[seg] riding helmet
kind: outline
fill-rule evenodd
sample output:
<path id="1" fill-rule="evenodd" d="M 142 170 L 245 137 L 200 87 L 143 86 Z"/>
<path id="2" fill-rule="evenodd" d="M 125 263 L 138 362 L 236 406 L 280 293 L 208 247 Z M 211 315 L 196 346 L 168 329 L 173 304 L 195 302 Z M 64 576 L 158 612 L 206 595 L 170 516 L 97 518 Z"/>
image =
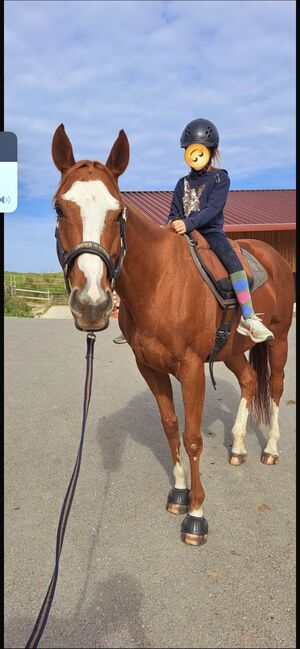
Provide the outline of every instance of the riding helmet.
<path id="1" fill-rule="evenodd" d="M 183 132 L 180 139 L 180 146 L 183 148 L 187 148 L 190 144 L 197 143 L 202 144 L 209 148 L 214 148 L 218 146 L 219 140 L 219 134 L 217 129 L 215 125 L 210 121 L 205 119 L 200 118 L 192 121 L 188 123 Z"/>

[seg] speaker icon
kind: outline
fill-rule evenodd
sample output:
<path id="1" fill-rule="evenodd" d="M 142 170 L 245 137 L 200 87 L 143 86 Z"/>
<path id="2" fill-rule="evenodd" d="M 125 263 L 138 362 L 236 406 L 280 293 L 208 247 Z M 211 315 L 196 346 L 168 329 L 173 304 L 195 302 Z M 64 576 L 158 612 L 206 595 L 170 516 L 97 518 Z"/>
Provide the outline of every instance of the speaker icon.
<path id="1" fill-rule="evenodd" d="M 10 203 L 10 196 L 4 196 L 0 197 L 0 202 L 5 203 Z"/>

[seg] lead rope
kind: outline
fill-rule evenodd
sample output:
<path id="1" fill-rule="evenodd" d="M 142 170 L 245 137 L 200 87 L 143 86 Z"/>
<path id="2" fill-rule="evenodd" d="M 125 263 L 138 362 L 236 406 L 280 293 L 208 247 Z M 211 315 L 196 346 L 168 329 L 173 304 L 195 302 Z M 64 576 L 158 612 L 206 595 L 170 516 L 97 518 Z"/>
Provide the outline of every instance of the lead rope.
<path id="1" fill-rule="evenodd" d="M 54 596 L 58 576 L 59 562 L 67 523 L 75 492 L 80 469 L 85 430 L 91 394 L 93 367 L 93 353 L 96 337 L 94 333 L 90 332 L 87 335 L 87 350 L 86 359 L 87 361 L 84 393 L 83 416 L 80 443 L 76 461 L 61 511 L 58 525 L 56 541 L 56 555 L 54 571 L 44 600 L 31 635 L 26 645 L 26 648 L 37 648 L 46 625 Z"/>

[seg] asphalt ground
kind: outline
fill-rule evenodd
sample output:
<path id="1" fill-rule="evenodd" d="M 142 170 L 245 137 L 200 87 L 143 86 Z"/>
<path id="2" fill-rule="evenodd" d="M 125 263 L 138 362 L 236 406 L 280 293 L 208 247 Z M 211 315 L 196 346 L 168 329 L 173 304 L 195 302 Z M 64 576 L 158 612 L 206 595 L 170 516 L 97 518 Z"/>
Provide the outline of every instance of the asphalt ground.
<path id="1" fill-rule="evenodd" d="M 111 339 L 120 333 L 117 322 L 113 320 L 106 331 L 97 334 L 93 386 L 81 471 L 62 550 L 59 579 L 52 608 L 40 647 L 100 648 L 255 647 L 295 647 L 295 321 L 294 317 L 289 336 L 289 354 L 279 418 L 281 437 L 279 444 L 280 462 L 275 467 L 260 464 L 260 453 L 265 444 L 265 429 L 249 423 L 246 444 L 249 460 L 237 468 L 228 464 L 230 434 L 239 403 L 238 382 L 222 363 L 214 365 L 218 391 L 213 390 L 207 371 L 206 396 L 202 427 L 204 446 L 201 462 L 201 475 L 206 494 L 204 511 L 209 527 L 208 543 L 200 547 L 186 546 L 180 539 L 181 518 L 170 514 L 165 509 L 167 494 L 173 485 L 171 459 L 155 401 L 136 367 L 133 354 L 128 344 L 115 345 Z M 76 458 L 80 435 L 85 372 L 86 336 L 76 330 L 72 321 L 61 320 L 5 318 L 5 648 L 23 647 L 29 637 L 50 581 L 54 565 L 56 530 L 61 506 Z M 178 418 L 183 429 L 183 409 L 178 381 L 172 379 Z"/>

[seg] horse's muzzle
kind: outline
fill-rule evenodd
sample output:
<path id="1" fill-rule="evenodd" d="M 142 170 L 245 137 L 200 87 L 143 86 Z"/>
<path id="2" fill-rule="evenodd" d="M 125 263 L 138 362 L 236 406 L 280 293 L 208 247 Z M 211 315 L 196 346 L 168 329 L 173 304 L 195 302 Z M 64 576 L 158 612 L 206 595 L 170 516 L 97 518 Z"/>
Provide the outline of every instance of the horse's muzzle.
<path id="1" fill-rule="evenodd" d="M 107 328 L 109 324 L 109 317 L 113 309 L 113 300 L 111 290 L 107 289 L 105 293 L 105 298 L 104 300 L 100 298 L 97 302 L 92 302 L 85 293 L 80 293 L 78 289 L 74 288 L 71 293 L 69 303 L 70 309 L 73 316 L 76 328 L 82 331 L 99 331 Z"/>

